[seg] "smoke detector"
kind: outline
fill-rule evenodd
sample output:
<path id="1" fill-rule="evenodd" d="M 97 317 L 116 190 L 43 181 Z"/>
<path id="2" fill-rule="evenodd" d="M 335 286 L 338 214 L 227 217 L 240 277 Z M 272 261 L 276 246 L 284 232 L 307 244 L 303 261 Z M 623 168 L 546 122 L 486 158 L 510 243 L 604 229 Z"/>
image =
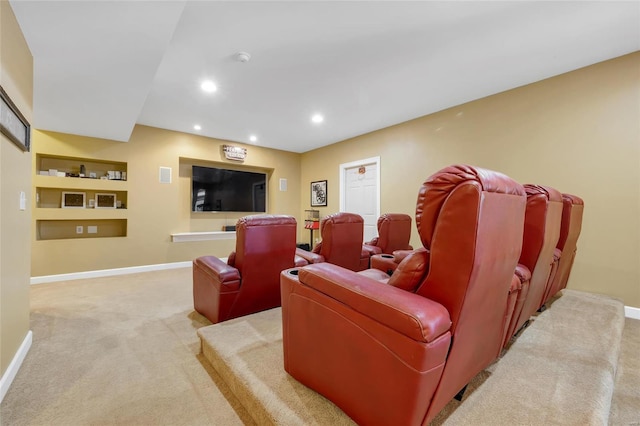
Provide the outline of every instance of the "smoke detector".
<path id="1" fill-rule="evenodd" d="M 235 56 L 237 61 L 242 62 L 244 63 L 249 61 L 251 59 L 251 55 L 249 53 L 245 52 L 238 52 Z"/>

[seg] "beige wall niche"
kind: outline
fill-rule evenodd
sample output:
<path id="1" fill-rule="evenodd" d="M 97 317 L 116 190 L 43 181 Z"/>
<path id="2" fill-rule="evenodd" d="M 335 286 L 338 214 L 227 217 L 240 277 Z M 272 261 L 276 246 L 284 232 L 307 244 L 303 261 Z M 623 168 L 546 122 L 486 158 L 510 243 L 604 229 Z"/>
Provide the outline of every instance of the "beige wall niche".
<path id="1" fill-rule="evenodd" d="M 578 242 L 578 252 L 569 284 L 570 288 L 609 295 L 622 299 L 626 305 L 640 307 L 640 125 L 640 53 L 634 53 L 439 112 L 302 154 L 301 165 L 303 208 L 308 205 L 310 181 L 328 179 L 329 192 L 328 207 L 320 209 L 322 217 L 339 209 L 339 164 L 376 156 L 381 158 L 381 212 L 403 212 L 415 217 L 415 204 L 419 185 L 433 173 L 450 164 L 466 163 L 503 172 L 522 183 L 533 183 L 552 186 L 560 191 L 577 195 L 585 200 L 585 210 L 582 232 Z M 411 240 L 415 248 L 421 246 L 415 228 Z"/>
<path id="2" fill-rule="evenodd" d="M 0 234 L 2 235 L 0 249 L 0 376 L 4 375 L 29 331 L 29 286 L 31 247 L 30 241 L 31 205 L 31 152 L 24 152 L 6 137 L 0 133 L 0 183 L 2 197 L 0 203 Z M 0 1 L 0 84 L 26 119 L 32 124 L 33 96 L 33 59 L 10 5 L 9 1 Z M 24 192 L 27 202 L 25 210 L 20 210 L 20 192 Z"/>
<path id="3" fill-rule="evenodd" d="M 267 212 L 273 214 L 285 214 L 295 216 L 303 233 L 300 212 L 300 154 L 252 146 L 150 127 L 138 125 L 126 143 L 59 133 L 39 131 L 34 132 L 34 150 L 41 154 L 108 160 L 127 164 L 126 209 L 121 216 L 127 220 L 127 237 L 70 239 L 41 241 L 34 239 L 31 273 L 33 277 L 78 272 L 188 261 L 202 255 L 228 256 L 235 247 L 235 239 L 191 242 L 171 242 L 172 233 L 219 231 L 226 225 L 234 225 L 243 213 L 190 213 L 190 184 L 192 164 L 218 166 L 254 171 L 258 170 L 268 172 L 268 189 Z M 241 163 L 225 159 L 222 150 L 224 144 L 245 147 L 248 153 L 245 161 Z M 159 182 L 160 167 L 170 167 L 172 182 L 167 184 Z M 279 191 L 279 178 L 286 178 L 288 183 L 287 191 Z"/>

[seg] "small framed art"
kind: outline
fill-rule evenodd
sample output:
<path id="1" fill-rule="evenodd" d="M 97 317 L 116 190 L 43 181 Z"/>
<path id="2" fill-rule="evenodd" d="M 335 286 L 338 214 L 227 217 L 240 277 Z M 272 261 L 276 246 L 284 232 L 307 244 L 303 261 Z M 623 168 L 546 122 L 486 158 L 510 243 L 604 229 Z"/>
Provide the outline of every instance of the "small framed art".
<path id="1" fill-rule="evenodd" d="M 86 193 L 82 192 L 72 192 L 62 191 L 61 208 L 85 208 L 86 198 Z"/>
<path id="2" fill-rule="evenodd" d="M 30 149 L 30 125 L 26 119 L 9 97 L 5 91 L 0 85 L 0 132 L 3 134 L 15 144 L 23 151 L 28 152 Z"/>
<path id="3" fill-rule="evenodd" d="M 311 207 L 322 206 L 327 206 L 327 180 L 311 182 Z"/>
<path id="4" fill-rule="evenodd" d="M 116 209 L 116 195 L 111 193 L 95 193 L 95 208 Z"/>

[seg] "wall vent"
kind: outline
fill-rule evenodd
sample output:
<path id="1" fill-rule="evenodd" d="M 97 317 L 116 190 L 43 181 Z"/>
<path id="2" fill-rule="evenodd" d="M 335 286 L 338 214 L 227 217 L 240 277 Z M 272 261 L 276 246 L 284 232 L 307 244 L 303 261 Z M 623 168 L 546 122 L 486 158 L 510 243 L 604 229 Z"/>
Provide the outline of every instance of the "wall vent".
<path id="1" fill-rule="evenodd" d="M 171 175 L 172 169 L 169 167 L 160 167 L 159 170 L 159 182 L 165 184 L 170 184 L 172 180 Z"/>

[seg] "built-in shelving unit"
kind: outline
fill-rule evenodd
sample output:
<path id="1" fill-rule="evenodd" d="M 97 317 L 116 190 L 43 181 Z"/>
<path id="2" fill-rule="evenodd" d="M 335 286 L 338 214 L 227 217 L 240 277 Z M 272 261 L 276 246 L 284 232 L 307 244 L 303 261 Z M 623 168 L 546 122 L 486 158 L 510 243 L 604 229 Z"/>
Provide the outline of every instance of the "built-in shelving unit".
<path id="1" fill-rule="evenodd" d="M 81 238 L 127 237 L 127 209 L 128 201 L 127 163 L 106 160 L 58 156 L 39 153 L 36 156 L 36 169 L 34 178 L 35 198 L 34 220 L 36 221 L 36 240 L 47 240 Z"/>

